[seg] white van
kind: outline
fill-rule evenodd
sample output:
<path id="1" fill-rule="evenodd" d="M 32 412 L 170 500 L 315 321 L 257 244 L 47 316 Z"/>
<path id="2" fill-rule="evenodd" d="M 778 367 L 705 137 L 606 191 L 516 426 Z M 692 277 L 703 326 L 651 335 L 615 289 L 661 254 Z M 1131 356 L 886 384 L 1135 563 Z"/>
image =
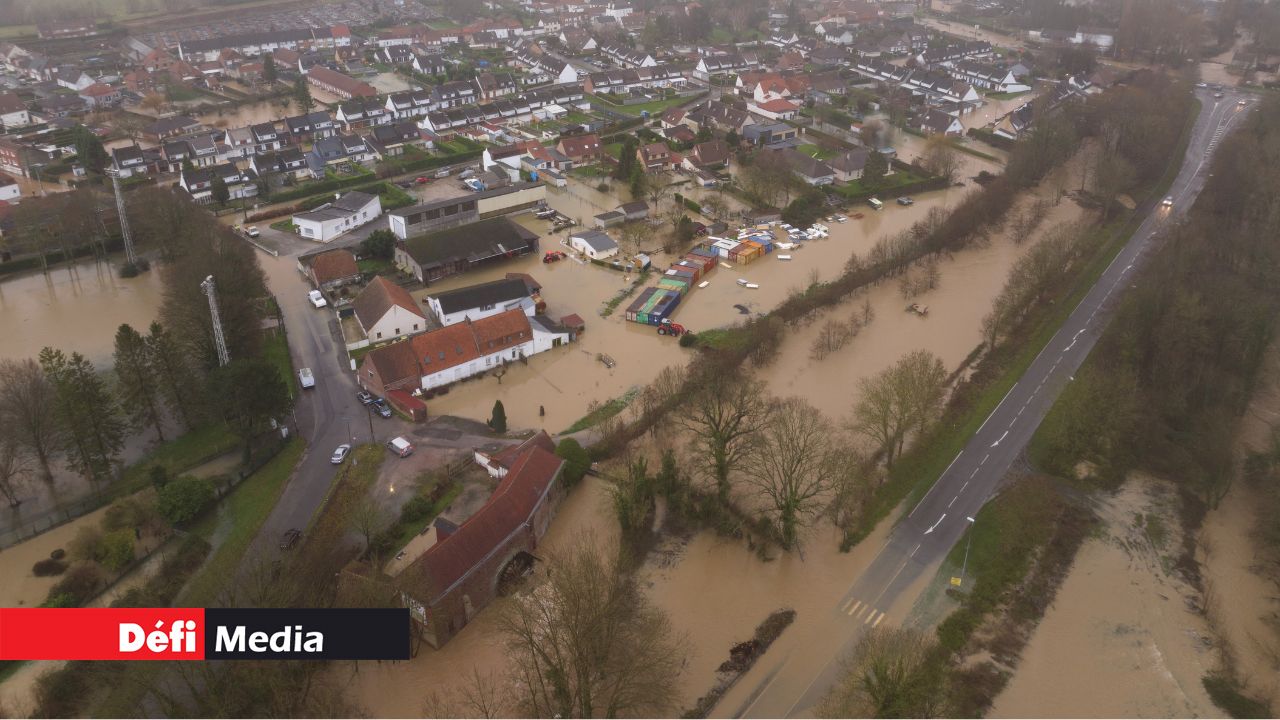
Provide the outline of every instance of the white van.
<path id="1" fill-rule="evenodd" d="M 403 436 L 398 436 L 393 438 L 386 443 L 387 448 L 396 455 L 403 458 L 413 454 L 414 448 Z"/>
<path id="2" fill-rule="evenodd" d="M 873 209 L 878 211 L 883 209 L 884 205 L 883 202 L 878 199 L 873 197 L 868 199 L 868 203 Z"/>
<path id="3" fill-rule="evenodd" d="M 315 385 L 315 380 L 311 369 L 304 367 L 298 371 L 299 380 L 302 388 L 305 389 L 313 388 Z"/>

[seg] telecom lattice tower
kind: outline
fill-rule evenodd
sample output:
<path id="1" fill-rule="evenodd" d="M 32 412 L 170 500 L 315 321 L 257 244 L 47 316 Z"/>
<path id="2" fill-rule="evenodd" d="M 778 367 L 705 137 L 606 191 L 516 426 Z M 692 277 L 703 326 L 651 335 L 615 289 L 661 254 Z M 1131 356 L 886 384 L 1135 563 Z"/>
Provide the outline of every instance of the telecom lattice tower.
<path id="1" fill-rule="evenodd" d="M 223 331 L 217 302 L 216 289 L 213 277 L 211 274 L 201 283 L 201 287 L 208 298 L 216 347 L 220 366 L 228 365 L 230 359 Z"/>
<path id="2" fill-rule="evenodd" d="M 109 169 L 108 173 L 112 178 L 122 238 L 127 261 L 131 265 L 137 266 L 137 259 L 127 218 L 126 207 L 124 196 L 121 189 L 119 173 L 113 169 Z"/>

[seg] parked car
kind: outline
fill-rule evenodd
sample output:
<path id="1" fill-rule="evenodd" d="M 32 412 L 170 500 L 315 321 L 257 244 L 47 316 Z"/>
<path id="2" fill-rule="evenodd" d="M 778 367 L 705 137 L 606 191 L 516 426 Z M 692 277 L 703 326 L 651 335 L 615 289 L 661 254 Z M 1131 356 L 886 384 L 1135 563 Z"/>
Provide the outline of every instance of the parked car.
<path id="1" fill-rule="evenodd" d="M 450 169 L 444 168 L 446 169 L 442 169 L 433 176 L 438 179 L 441 178 L 445 178 L 449 177 L 450 173 Z"/>
<path id="2" fill-rule="evenodd" d="M 246 235 L 251 238 L 257 238 L 261 235 L 259 229 L 255 226 L 250 226 L 246 231 Z"/>
<path id="3" fill-rule="evenodd" d="M 908 196 L 903 196 L 896 199 L 898 205 L 905 206 L 910 206 L 914 204 L 914 200 Z"/>
<path id="4" fill-rule="evenodd" d="M 299 380 L 302 388 L 305 389 L 313 388 L 315 385 L 315 381 L 314 376 L 310 368 L 303 367 L 298 372 Z"/>
<path id="5" fill-rule="evenodd" d="M 1224 97 L 1224 93 L 1219 91 L 1220 92 L 1215 92 L 1213 96 L 1216 99 L 1220 99 Z"/>
<path id="6" fill-rule="evenodd" d="M 294 528 L 286 531 L 283 535 L 280 544 L 280 549 L 285 550 L 292 549 L 299 541 L 302 533 L 299 529 Z"/>
<path id="7" fill-rule="evenodd" d="M 330 463 L 337 465 L 342 463 L 350 452 L 351 448 L 350 444 L 343 444 L 336 447 L 330 459 Z"/>
<path id="8" fill-rule="evenodd" d="M 418 176 L 415 181 L 418 184 L 425 184 L 429 182 L 430 178 L 423 176 Z"/>
<path id="9" fill-rule="evenodd" d="M 407 457 L 413 453 L 414 449 L 413 445 L 404 438 L 399 436 L 387 441 L 386 445 L 393 453 L 402 458 Z"/>
<path id="10" fill-rule="evenodd" d="M 379 398 L 372 403 L 372 406 L 379 415 L 384 418 L 392 418 L 393 413 L 388 403 L 383 399 Z"/>
<path id="11" fill-rule="evenodd" d="M 377 401 L 379 399 L 371 393 L 362 390 L 362 391 L 357 392 L 357 398 L 361 403 L 363 405 L 368 405 Z"/>
<path id="12" fill-rule="evenodd" d="M 308 293 L 308 298 L 315 308 L 322 308 L 327 306 L 327 301 L 320 290 L 313 290 Z"/>

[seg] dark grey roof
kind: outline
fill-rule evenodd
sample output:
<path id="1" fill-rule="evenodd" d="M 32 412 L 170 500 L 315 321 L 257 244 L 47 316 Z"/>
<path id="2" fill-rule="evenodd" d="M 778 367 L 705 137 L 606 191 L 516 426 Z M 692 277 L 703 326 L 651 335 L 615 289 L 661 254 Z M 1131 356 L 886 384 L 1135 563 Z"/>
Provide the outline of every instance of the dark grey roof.
<path id="1" fill-rule="evenodd" d="M 499 217 L 443 230 L 408 239 L 403 244 L 405 252 L 424 269 L 462 260 L 479 260 L 515 252 L 524 252 L 535 246 L 538 235 L 505 217 Z"/>
<path id="2" fill-rule="evenodd" d="M 524 279 L 501 279 L 465 287 L 434 295 L 440 305 L 441 311 L 447 314 L 503 303 L 529 296 L 529 291 Z"/>

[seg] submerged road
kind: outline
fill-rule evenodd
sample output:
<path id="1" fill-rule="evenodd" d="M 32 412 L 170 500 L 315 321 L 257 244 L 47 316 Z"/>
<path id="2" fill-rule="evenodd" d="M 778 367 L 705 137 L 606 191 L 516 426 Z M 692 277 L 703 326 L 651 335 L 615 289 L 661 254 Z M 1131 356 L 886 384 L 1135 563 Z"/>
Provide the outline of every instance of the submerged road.
<path id="1" fill-rule="evenodd" d="M 840 658 L 862 633 L 883 623 L 902 622 L 886 613 L 910 587 L 944 559 L 1017 459 L 1063 388 L 1087 357 L 1111 317 L 1116 299 L 1130 283 L 1160 229 L 1190 206 L 1208 178 L 1209 160 L 1222 137 L 1255 103 L 1251 95 L 1226 91 L 1224 98 L 1214 98 L 1209 90 L 1196 91 L 1202 103 L 1180 171 L 1169 192 L 1173 206 L 1164 206 L 1157 197 L 1141 209 L 1148 216 L 1092 288 L 1006 396 L 918 504 L 892 531 L 888 540 L 867 568 L 835 602 L 830 616 L 782 658 L 766 656 L 723 698 L 716 716 L 784 718 L 812 716 L 815 705 L 838 678 Z"/>

